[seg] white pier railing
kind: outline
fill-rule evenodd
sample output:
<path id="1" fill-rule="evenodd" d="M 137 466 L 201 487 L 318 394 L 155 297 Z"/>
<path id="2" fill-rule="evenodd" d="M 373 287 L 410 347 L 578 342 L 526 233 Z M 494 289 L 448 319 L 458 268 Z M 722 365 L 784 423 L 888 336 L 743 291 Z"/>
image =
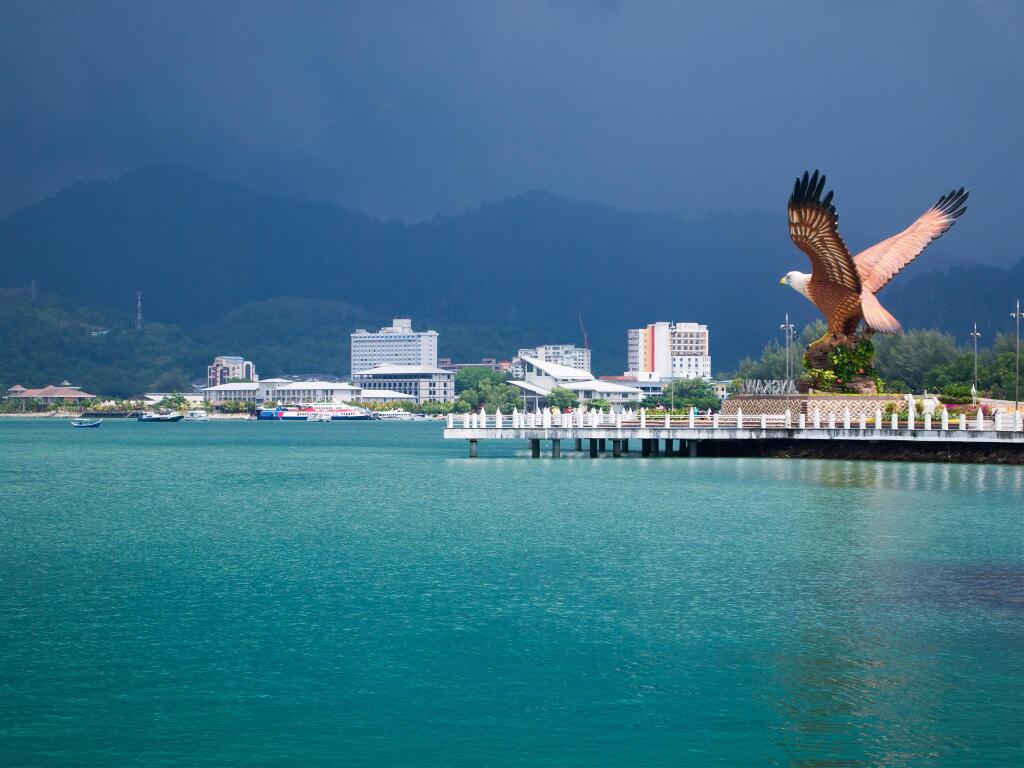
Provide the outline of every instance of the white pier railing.
<path id="1" fill-rule="evenodd" d="M 735 429 L 758 430 L 780 429 L 801 431 L 827 429 L 831 431 L 844 430 L 872 431 L 880 433 L 913 432 L 1024 432 L 1024 417 L 1021 413 L 996 415 L 986 420 L 980 410 L 973 419 L 961 414 L 951 420 L 947 411 L 942 410 L 937 421 L 930 413 L 917 420 L 915 413 L 885 416 L 878 408 L 872 418 L 862 413 L 854 421 L 848 406 L 839 418 L 832 412 L 823 420 L 820 410 L 816 408 L 809 414 L 794 414 L 788 410 L 782 415 L 745 415 L 740 408 L 735 415 L 702 414 L 694 409 L 683 415 L 641 410 L 612 413 L 597 410 L 562 413 L 548 410 L 521 412 L 514 408 L 510 414 L 504 414 L 499 410 L 489 415 L 482 407 L 478 413 L 448 414 L 447 425 L 449 430 L 473 430 L 594 429 L 611 430 L 682 429 L 710 430 Z"/>

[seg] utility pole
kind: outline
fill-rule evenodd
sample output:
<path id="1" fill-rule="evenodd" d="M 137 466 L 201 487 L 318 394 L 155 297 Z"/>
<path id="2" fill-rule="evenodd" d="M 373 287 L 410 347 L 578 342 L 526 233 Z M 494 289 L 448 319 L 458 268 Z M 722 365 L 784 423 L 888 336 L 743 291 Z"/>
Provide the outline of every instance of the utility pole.
<path id="1" fill-rule="evenodd" d="M 785 315 L 785 321 L 779 328 L 783 330 L 785 338 L 785 373 L 787 381 L 793 380 L 793 373 L 790 352 L 790 342 L 796 327 L 789 322 L 788 311 Z"/>
<path id="2" fill-rule="evenodd" d="M 973 329 L 970 335 L 973 339 L 974 353 L 974 371 L 972 387 L 972 404 L 977 405 L 977 399 L 978 367 L 978 340 L 981 335 L 977 328 L 977 324 L 975 321 Z"/>
<path id="3" fill-rule="evenodd" d="M 675 324 L 672 320 L 669 325 L 670 366 L 670 412 L 674 411 L 674 384 L 675 380 L 674 371 L 674 362 L 675 358 L 674 349 L 674 330 Z"/>
<path id="4" fill-rule="evenodd" d="M 1024 315 L 1021 311 L 1020 304 L 1020 299 L 1018 298 L 1015 306 L 1015 310 L 1010 316 L 1016 320 L 1016 345 L 1015 368 L 1015 414 L 1019 409 L 1020 405 L 1019 390 L 1020 358 L 1020 322 Z"/>
<path id="5" fill-rule="evenodd" d="M 139 289 L 136 293 L 137 303 L 136 326 L 136 330 L 141 330 L 143 321 L 142 314 L 142 291 Z"/>

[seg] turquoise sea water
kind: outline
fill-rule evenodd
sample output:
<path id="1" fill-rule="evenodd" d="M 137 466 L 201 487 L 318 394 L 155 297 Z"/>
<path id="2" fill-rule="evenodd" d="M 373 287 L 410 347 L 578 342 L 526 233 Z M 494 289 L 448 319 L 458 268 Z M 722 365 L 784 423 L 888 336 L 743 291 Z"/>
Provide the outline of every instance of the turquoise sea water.
<path id="1" fill-rule="evenodd" d="M 1010 467 L 742 459 L 525 457 L 525 443 L 482 444 L 480 460 L 466 459 L 466 444 L 442 442 L 439 423 L 272 423 L 144 424 L 107 421 L 99 430 L 73 430 L 64 422 L 0 421 L 0 760 L 3 766 L 1010 766 L 1024 760 L 1024 469 Z"/>

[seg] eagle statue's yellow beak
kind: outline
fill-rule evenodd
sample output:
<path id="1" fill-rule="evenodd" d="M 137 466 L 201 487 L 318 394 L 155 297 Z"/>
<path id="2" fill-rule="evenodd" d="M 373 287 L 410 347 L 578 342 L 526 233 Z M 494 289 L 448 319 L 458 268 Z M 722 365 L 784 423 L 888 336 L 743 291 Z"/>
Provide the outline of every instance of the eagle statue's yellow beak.
<path id="1" fill-rule="evenodd" d="M 785 285 L 786 283 L 786 278 L 784 277 L 782 277 L 779 282 L 780 285 Z"/>

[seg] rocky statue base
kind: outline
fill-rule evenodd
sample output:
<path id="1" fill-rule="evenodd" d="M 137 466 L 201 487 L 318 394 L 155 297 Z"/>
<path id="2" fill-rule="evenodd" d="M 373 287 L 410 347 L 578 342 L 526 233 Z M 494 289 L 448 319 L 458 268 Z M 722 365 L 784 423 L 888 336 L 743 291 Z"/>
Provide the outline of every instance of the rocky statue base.
<path id="1" fill-rule="evenodd" d="M 819 392 L 843 394 L 874 395 L 878 393 L 877 378 L 874 368 L 874 351 L 871 330 L 865 330 L 848 336 L 830 333 L 808 346 L 803 359 L 805 371 L 803 377 L 796 382 L 797 389 L 802 393 Z"/>

